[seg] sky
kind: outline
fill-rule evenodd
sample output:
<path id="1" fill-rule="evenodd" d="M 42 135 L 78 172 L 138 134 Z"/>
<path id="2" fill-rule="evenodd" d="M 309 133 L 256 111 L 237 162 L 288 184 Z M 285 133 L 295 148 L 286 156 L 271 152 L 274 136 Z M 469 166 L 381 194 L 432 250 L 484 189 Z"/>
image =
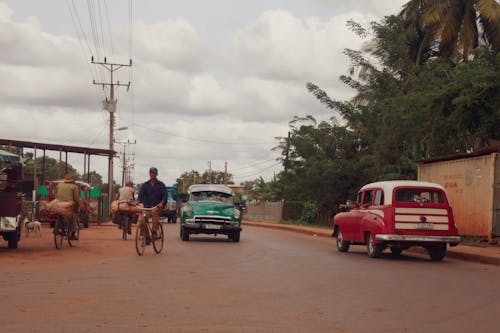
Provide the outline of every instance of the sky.
<path id="1" fill-rule="evenodd" d="M 282 170 L 279 151 L 272 151 L 278 144 L 278 138 L 287 136 L 290 120 L 312 114 L 317 120 L 329 120 L 334 114 L 306 90 L 306 83 L 311 82 L 324 89 L 332 99 L 347 100 L 356 93 L 340 82 L 339 77 L 348 73 L 349 60 L 343 53 L 344 48 L 359 49 L 364 41 L 347 28 L 346 23 L 350 18 L 367 27 L 371 21 L 380 21 L 384 16 L 398 13 L 405 0 L 256 0 L 250 1 L 204 0 L 45 0 L 0 0 L 0 138 L 109 149 L 109 112 L 103 109 L 102 100 L 109 98 L 109 87 L 93 83 L 110 82 L 110 71 L 103 66 L 91 63 L 91 56 L 97 62 L 129 64 L 113 71 L 113 82 L 131 85 L 114 87 L 117 104 L 115 115 L 114 148 L 120 155 L 114 161 L 114 180 L 120 184 L 124 149 L 134 183 L 147 180 L 149 167 L 154 166 L 159 170 L 158 178 L 171 185 L 183 173 L 192 169 L 202 173 L 206 170 L 224 171 L 225 166 L 236 184 L 261 177 L 267 181 Z M 107 157 L 92 157 L 90 169 L 98 172 L 107 183 Z M 83 155 L 69 153 L 67 161 L 83 174 Z M 59 159 L 59 153 L 47 151 L 46 155 Z"/>

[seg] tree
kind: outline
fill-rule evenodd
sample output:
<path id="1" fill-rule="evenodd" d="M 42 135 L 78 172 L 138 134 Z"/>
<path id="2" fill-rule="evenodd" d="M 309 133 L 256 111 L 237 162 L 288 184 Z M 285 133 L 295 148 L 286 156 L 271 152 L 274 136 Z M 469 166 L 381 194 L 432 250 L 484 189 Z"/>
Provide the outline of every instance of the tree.
<path id="1" fill-rule="evenodd" d="M 101 187 L 99 186 L 103 185 L 103 181 L 102 176 L 95 171 L 92 171 L 88 174 L 83 174 L 83 176 L 81 178 L 82 181 L 89 182 L 89 184 L 93 187 Z M 89 179 L 90 177 L 90 181 L 88 181 Z"/>
<path id="2" fill-rule="evenodd" d="M 34 166 L 36 161 L 36 170 L 37 176 L 44 174 L 46 180 L 54 180 L 61 179 L 65 173 L 73 173 L 75 179 L 80 179 L 79 175 L 75 168 L 71 164 L 67 164 L 64 162 L 60 162 L 54 158 L 48 157 L 38 157 L 34 159 L 34 153 L 24 153 L 25 163 L 25 174 L 34 174 Z"/>
<path id="3" fill-rule="evenodd" d="M 473 49 L 483 44 L 490 48 L 496 55 L 500 48 L 500 6 L 496 0 L 451 0 L 447 1 L 437 0 L 410 0 L 403 7 L 401 13 L 408 25 L 413 25 L 418 27 L 421 38 L 417 60 L 417 64 L 421 65 L 422 55 L 433 49 L 442 57 L 449 59 L 459 56 L 463 62 L 467 62 Z"/>
<path id="4" fill-rule="evenodd" d="M 176 187 L 180 193 L 186 193 L 190 185 L 200 183 L 200 177 L 201 179 L 199 172 L 194 170 L 190 170 L 192 171 L 187 171 L 181 174 L 179 178 L 177 178 L 174 187 Z"/>

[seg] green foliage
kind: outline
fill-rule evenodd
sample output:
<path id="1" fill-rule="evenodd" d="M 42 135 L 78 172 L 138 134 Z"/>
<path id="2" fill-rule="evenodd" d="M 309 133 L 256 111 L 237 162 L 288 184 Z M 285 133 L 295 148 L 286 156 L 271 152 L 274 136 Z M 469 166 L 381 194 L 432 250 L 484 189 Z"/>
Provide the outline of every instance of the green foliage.
<path id="1" fill-rule="evenodd" d="M 181 174 L 179 178 L 177 178 L 174 187 L 177 187 L 180 193 L 185 193 L 191 184 L 226 184 L 234 184 L 232 178 L 232 174 L 228 173 L 227 174 L 223 171 L 219 171 L 213 170 L 211 172 L 207 170 L 202 174 L 195 170 L 190 170 L 192 171 L 187 171 Z"/>
<path id="2" fill-rule="evenodd" d="M 438 45 L 434 35 L 429 35 L 430 28 L 422 28 L 420 18 L 409 20 L 409 6 L 402 16 L 390 16 L 366 29 L 351 20 L 348 24 L 359 36 L 371 38 L 361 50 L 344 50 L 351 61 L 351 69 L 340 80 L 357 91 L 357 95 L 349 101 L 339 101 L 331 99 L 326 92 L 313 83 L 307 83 L 307 89 L 323 104 L 335 113 L 330 122 L 317 123 L 313 117 L 294 118 L 290 123 L 289 137 L 281 138 L 276 149 L 281 152 L 281 160 L 285 171 L 278 175 L 277 183 L 286 202 L 294 201 L 304 203 L 303 219 L 307 220 L 315 216 L 333 213 L 337 210 L 338 204 L 354 197 L 356 191 L 363 184 L 377 180 L 416 179 L 417 164 L 420 159 L 462 152 L 470 152 L 485 148 L 490 139 L 500 139 L 500 71 L 500 58 L 494 44 L 475 45 L 473 50 L 466 50 L 465 45 L 460 51 L 462 55 L 467 54 L 466 61 L 456 61 L 457 52 L 451 49 L 453 43 L 450 39 L 446 45 Z M 440 23 L 436 21 L 434 26 L 447 26 Z M 465 1 L 454 1 L 461 5 L 465 5 Z M 452 2 L 443 2 L 439 4 L 445 6 Z M 482 1 L 473 1 L 475 7 Z M 340 116 L 342 126 L 336 122 Z M 426 4 L 436 1 L 419 1 Z M 489 9 L 496 11 L 498 6 Z M 436 20 L 443 18 L 437 15 Z"/>
<path id="3" fill-rule="evenodd" d="M 309 224 L 313 224 L 316 220 L 318 209 L 314 203 L 312 202 L 305 202 L 304 205 L 302 215 L 299 221 Z"/>

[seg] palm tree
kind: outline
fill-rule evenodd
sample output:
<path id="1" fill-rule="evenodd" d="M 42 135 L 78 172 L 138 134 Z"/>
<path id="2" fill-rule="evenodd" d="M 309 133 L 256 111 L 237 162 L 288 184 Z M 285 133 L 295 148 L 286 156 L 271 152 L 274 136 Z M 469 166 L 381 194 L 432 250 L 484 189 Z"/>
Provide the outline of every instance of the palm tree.
<path id="1" fill-rule="evenodd" d="M 437 52 L 440 56 L 450 58 L 459 55 L 465 63 L 469 59 L 470 52 L 482 43 L 497 54 L 500 49 L 500 4 L 495 0 L 410 0 L 404 5 L 401 14 L 408 25 L 415 24 L 420 34 L 420 45 L 416 64 L 421 64 L 426 54 Z"/>

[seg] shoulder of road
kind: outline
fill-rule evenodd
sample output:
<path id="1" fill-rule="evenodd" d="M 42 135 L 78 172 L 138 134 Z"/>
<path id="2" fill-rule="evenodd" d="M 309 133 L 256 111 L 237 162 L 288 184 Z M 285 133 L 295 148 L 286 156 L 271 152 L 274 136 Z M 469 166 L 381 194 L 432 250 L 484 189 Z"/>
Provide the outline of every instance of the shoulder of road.
<path id="1" fill-rule="evenodd" d="M 500 246 L 491 245 L 475 246 L 460 244 L 454 247 L 448 247 L 447 257 L 461 260 L 470 261 L 486 264 L 495 265 L 500 265 Z M 332 237 L 332 230 L 316 227 L 300 225 L 291 225 L 268 221 L 251 221 L 245 220 L 243 223 L 244 226 L 251 226 L 271 228 L 281 230 L 306 234 L 316 237 Z M 416 247 L 412 247 L 410 250 L 417 253 L 421 253 L 423 249 Z"/>

